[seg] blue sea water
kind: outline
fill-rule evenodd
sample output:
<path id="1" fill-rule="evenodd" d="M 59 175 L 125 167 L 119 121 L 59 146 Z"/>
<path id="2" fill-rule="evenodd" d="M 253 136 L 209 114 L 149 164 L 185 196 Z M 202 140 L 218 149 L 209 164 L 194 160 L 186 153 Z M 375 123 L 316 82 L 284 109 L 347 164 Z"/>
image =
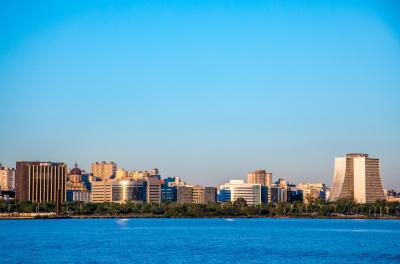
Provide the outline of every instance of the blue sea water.
<path id="1" fill-rule="evenodd" d="M 198 263 L 202 262 L 213 263 L 400 263 L 400 221 L 393 220 L 340 220 L 310 219 L 67 219 L 63 220 L 0 220 L 0 263 Z"/>

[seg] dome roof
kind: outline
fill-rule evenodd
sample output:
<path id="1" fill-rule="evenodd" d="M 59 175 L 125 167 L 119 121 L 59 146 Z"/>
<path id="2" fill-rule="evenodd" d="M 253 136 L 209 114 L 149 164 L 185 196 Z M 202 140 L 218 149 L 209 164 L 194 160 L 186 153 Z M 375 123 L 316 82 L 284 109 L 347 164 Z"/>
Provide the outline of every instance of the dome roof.
<path id="1" fill-rule="evenodd" d="M 75 164 L 75 168 L 74 168 L 70 171 L 70 175 L 81 175 L 82 173 L 80 169 L 78 168 L 76 162 Z"/>

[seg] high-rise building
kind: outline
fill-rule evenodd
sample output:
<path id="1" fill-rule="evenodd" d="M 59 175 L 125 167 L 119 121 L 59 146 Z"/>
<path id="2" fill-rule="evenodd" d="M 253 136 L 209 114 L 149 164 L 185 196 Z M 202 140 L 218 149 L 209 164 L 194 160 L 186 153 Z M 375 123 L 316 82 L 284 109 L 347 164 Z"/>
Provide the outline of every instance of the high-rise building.
<path id="1" fill-rule="evenodd" d="M 272 173 L 268 172 L 267 172 L 263 169 L 257 169 L 257 170 L 250 172 L 247 175 L 247 182 L 253 184 L 259 184 L 262 186 L 271 186 L 272 182 Z"/>
<path id="2" fill-rule="evenodd" d="M 91 169 L 93 176 L 100 178 L 101 180 L 105 180 L 111 178 L 115 176 L 117 169 L 117 164 L 113 162 L 109 162 L 101 161 L 103 162 L 98 162 L 92 163 L 91 168 Z"/>
<path id="3" fill-rule="evenodd" d="M 0 166 L 0 191 L 14 191 L 15 189 L 15 169 L 11 168 L 3 167 Z"/>
<path id="4" fill-rule="evenodd" d="M 126 179 L 128 179 L 128 171 L 125 170 L 121 168 L 119 168 L 116 170 L 115 179 L 121 180 Z"/>
<path id="5" fill-rule="evenodd" d="M 219 186 L 218 188 L 219 200 L 222 202 L 235 202 L 237 199 L 242 198 L 246 201 L 248 205 L 257 205 L 261 203 L 261 184 L 246 183 L 242 180 L 230 180 L 230 182 Z"/>
<path id="6" fill-rule="evenodd" d="M 25 201 L 27 200 L 35 202 L 64 202 L 66 199 L 66 177 L 67 167 L 65 163 L 43 162 L 36 162 L 20 161 L 16 163 L 16 177 L 15 181 L 16 193 L 16 199 L 19 201 Z"/>
<path id="7" fill-rule="evenodd" d="M 248 173 L 247 176 L 247 183 L 256 184 L 260 184 L 263 188 L 264 186 L 262 193 L 264 194 L 263 198 L 263 204 L 265 200 L 267 203 L 271 203 L 271 185 L 273 184 L 272 179 L 272 173 L 267 171 L 263 169 L 258 169 L 256 170 Z"/>
<path id="8" fill-rule="evenodd" d="M 380 172 L 380 161 L 376 158 L 370 158 L 368 154 L 354 153 L 348 154 L 345 157 L 335 158 L 335 167 L 332 187 L 329 196 L 329 200 L 332 201 L 342 198 L 348 198 L 360 203 L 372 203 L 378 200 L 384 200 L 385 198 Z"/>

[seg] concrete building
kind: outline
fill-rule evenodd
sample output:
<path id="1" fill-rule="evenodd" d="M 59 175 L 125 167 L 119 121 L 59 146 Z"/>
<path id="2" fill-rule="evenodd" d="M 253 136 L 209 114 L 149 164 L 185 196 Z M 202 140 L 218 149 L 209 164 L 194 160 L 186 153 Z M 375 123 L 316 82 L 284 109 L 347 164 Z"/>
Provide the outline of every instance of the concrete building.
<path id="1" fill-rule="evenodd" d="M 206 204 L 211 203 L 215 203 L 216 201 L 217 193 L 217 189 L 214 187 L 205 187 L 204 192 L 204 203 Z"/>
<path id="2" fill-rule="evenodd" d="M 301 183 L 297 185 L 298 189 L 302 190 L 303 202 L 303 203 L 307 204 L 309 203 L 311 199 L 319 199 L 326 200 L 326 193 L 328 189 L 323 183 Z"/>
<path id="3" fill-rule="evenodd" d="M 77 192 L 86 192 L 87 190 L 85 183 L 82 180 L 82 172 L 75 163 L 75 167 L 68 173 L 66 186 L 67 200 L 68 201 L 73 201 L 74 193 Z"/>
<path id="4" fill-rule="evenodd" d="M 177 203 L 185 204 L 189 204 L 193 203 L 193 186 L 187 185 L 183 185 L 185 186 L 177 186 Z"/>
<path id="5" fill-rule="evenodd" d="M 92 187 L 91 198 L 91 202 L 95 203 L 112 202 L 112 180 L 104 180 L 102 181 L 93 181 L 91 185 Z"/>
<path id="6" fill-rule="evenodd" d="M 335 158 L 335 167 L 332 187 L 330 191 L 329 200 L 332 201 L 342 198 L 348 198 L 360 203 L 372 203 L 378 200 L 385 200 L 385 196 L 384 194 L 380 171 L 380 161 L 376 158 L 370 158 L 368 154 L 355 153 L 347 154 L 346 157 Z"/>
<path id="7" fill-rule="evenodd" d="M 219 186 L 218 188 L 219 200 L 222 202 L 235 202 L 237 199 L 242 198 L 246 201 L 248 205 L 257 205 L 261 203 L 261 184 L 244 183 L 244 180 L 230 180 L 230 182 Z"/>
<path id="8" fill-rule="evenodd" d="M 128 173 L 129 172 L 121 168 L 117 168 L 115 176 L 115 179 L 120 180 L 127 180 L 129 178 Z"/>
<path id="9" fill-rule="evenodd" d="M 181 186 L 187 184 L 178 177 L 169 177 L 167 178 L 162 180 L 161 183 L 161 201 L 164 202 L 176 202 L 177 200 L 177 186 Z"/>
<path id="10" fill-rule="evenodd" d="M 91 167 L 92 175 L 101 179 L 101 180 L 105 180 L 111 178 L 112 178 L 115 176 L 117 169 L 117 164 L 113 162 L 109 162 L 101 161 L 103 162 L 98 162 L 92 163 Z"/>
<path id="11" fill-rule="evenodd" d="M 271 186 L 272 182 L 272 173 L 268 172 L 265 171 L 267 170 L 261 169 L 257 169 L 257 170 L 250 172 L 247 175 L 247 182 L 251 184 L 259 184 L 262 186 Z"/>
<path id="12" fill-rule="evenodd" d="M 15 189 L 15 169 L 6 167 L 1 167 L 0 165 L 0 191 L 14 191 Z"/>
<path id="13" fill-rule="evenodd" d="M 209 203 L 216 202 L 216 188 L 214 187 L 206 187 L 202 185 L 194 185 L 192 188 L 193 195 L 192 196 L 192 203 L 201 204 L 205 204 Z"/>
<path id="14" fill-rule="evenodd" d="M 247 183 L 254 184 L 260 184 L 263 188 L 264 186 L 262 193 L 268 196 L 263 196 L 263 204 L 265 200 L 268 203 L 272 202 L 271 201 L 271 193 L 270 188 L 273 184 L 272 179 L 272 173 L 267 171 L 263 169 L 258 169 L 256 170 L 248 173 L 247 176 Z"/>
<path id="15" fill-rule="evenodd" d="M 92 183 L 92 188 L 91 201 L 94 203 L 111 202 L 120 203 L 124 203 L 129 201 L 136 202 L 144 202 L 146 199 L 146 183 L 142 181 L 126 180 L 108 180 L 104 181 L 98 181 Z"/>
<path id="16" fill-rule="evenodd" d="M 147 203 L 161 203 L 161 183 L 160 176 L 158 175 L 153 175 L 149 174 L 151 175 L 147 175 L 142 179 L 145 181 L 146 185 L 146 199 Z"/>
<path id="17" fill-rule="evenodd" d="M 78 201 L 86 203 L 90 203 L 91 201 L 91 193 L 86 191 L 75 191 L 77 192 L 73 192 L 73 197 L 72 201 Z"/>
<path id="18" fill-rule="evenodd" d="M 16 200 L 21 201 L 46 202 L 62 202 L 66 201 L 66 177 L 67 167 L 65 163 L 43 162 L 38 162 L 20 161 L 16 163 L 16 177 L 15 181 L 16 193 Z"/>
<path id="19" fill-rule="evenodd" d="M 288 198 L 288 189 L 284 188 L 281 187 L 277 185 L 274 185 L 270 187 L 271 189 L 271 203 L 274 203 L 287 202 Z"/>

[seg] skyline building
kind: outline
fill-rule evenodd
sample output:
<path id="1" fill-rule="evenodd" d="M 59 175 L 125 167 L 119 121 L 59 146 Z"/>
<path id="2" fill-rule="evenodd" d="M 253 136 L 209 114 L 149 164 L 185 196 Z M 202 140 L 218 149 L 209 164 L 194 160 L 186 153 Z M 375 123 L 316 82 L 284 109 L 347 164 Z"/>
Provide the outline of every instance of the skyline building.
<path id="1" fill-rule="evenodd" d="M 43 162 L 18 161 L 16 164 L 16 175 L 15 179 L 16 195 L 16 200 L 21 201 L 44 202 L 66 202 L 66 181 L 67 167 L 65 163 Z"/>
<path id="2" fill-rule="evenodd" d="M 161 184 L 160 175 L 158 175 L 152 174 L 154 175 L 149 174 L 149 175 L 144 176 L 143 180 L 145 181 L 146 185 L 146 199 L 147 203 L 161 203 Z"/>
<path id="3" fill-rule="evenodd" d="M 384 200 L 385 196 L 382 183 L 380 169 L 380 160 L 377 158 L 370 158 L 368 154 L 358 153 L 351 153 L 346 155 L 346 157 L 341 157 L 335 158 L 335 167 L 332 187 L 329 194 L 329 200 L 334 201 L 341 198 L 348 198 L 360 203 L 372 203 L 378 200 Z"/>
<path id="4" fill-rule="evenodd" d="M 119 180 L 130 178 L 129 177 L 128 171 L 127 171 L 122 168 L 117 168 L 115 175 L 115 178 Z"/>
<path id="5" fill-rule="evenodd" d="M 259 184 L 262 186 L 267 186 L 267 187 L 272 185 L 272 173 L 267 171 L 263 169 L 256 169 L 255 171 L 249 172 L 248 171 L 247 178 L 247 182 L 253 184 Z"/>
<path id="6" fill-rule="evenodd" d="M 230 180 L 230 182 L 219 186 L 218 191 L 219 201 L 224 202 L 235 202 L 237 199 L 242 198 L 246 201 L 248 205 L 259 205 L 261 202 L 261 184 L 246 183 L 242 180 Z"/>
<path id="7" fill-rule="evenodd" d="M 15 169 L 6 167 L 2 167 L 0 163 L 0 191 L 14 191 L 15 189 Z"/>
<path id="8" fill-rule="evenodd" d="M 192 203 L 199 204 L 205 204 L 213 202 L 217 201 L 216 200 L 216 188 L 212 187 L 206 187 L 202 185 L 194 185 L 192 188 Z"/>
<path id="9" fill-rule="evenodd" d="M 185 204 L 189 204 L 193 203 L 193 186 L 187 185 L 176 186 L 177 190 L 177 203 Z"/>
<path id="10" fill-rule="evenodd" d="M 272 173 L 267 171 L 263 169 L 257 169 L 254 171 L 248 172 L 247 177 L 247 183 L 256 184 L 260 184 L 262 189 L 262 202 L 265 203 L 271 203 L 271 198 L 272 200 L 271 193 L 271 187 L 273 183 L 272 180 Z"/>
<path id="11" fill-rule="evenodd" d="M 66 190 L 67 194 L 67 201 L 73 201 L 74 193 L 77 192 L 87 192 L 87 189 L 85 184 L 82 180 L 82 172 L 80 168 L 79 170 L 77 163 L 75 163 L 75 167 L 69 171 L 69 172 L 67 176 Z"/>
<path id="12" fill-rule="evenodd" d="M 101 179 L 102 180 L 108 179 L 114 177 L 116 173 L 117 169 L 117 164 L 111 161 L 112 162 L 107 162 L 103 161 L 101 162 L 95 162 L 91 164 L 91 171 L 93 176 Z"/>
<path id="13" fill-rule="evenodd" d="M 103 181 L 97 181 L 92 183 L 92 187 L 91 202 L 96 203 L 110 202 L 121 203 L 125 203 L 129 201 L 138 202 L 144 202 L 146 199 L 146 183 L 141 180 L 118 180 L 111 179 Z"/>
<path id="14" fill-rule="evenodd" d="M 306 205 L 307 204 L 309 203 L 311 199 L 319 199 L 326 200 L 326 195 L 328 188 L 322 183 L 301 183 L 297 185 L 297 188 L 302 191 L 303 201 Z"/>

